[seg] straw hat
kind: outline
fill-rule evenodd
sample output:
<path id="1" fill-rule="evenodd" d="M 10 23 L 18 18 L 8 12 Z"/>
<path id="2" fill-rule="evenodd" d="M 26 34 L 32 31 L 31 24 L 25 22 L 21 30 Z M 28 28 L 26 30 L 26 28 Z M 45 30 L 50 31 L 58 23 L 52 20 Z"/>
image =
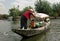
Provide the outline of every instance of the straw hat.
<path id="1" fill-rule="evenodd" d="M 33 11 L 34 11 L 32 8 L 28 10 Z"/>

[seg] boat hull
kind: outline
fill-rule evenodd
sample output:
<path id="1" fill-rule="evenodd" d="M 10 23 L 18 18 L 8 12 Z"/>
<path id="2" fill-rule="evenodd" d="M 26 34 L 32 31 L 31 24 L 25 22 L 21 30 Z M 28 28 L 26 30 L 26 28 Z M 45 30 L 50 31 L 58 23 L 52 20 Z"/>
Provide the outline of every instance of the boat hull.
<path id="1" fill-rule="evenodd" d="M 24 37 L 30 37 L 41 33 L 48 29 L 49 29 L 49 27 L 45 28 L 46 27 L 40 27 L 42 28 L 38 28 L 29 30 L 20 30 L 12 29 L 12 31 Z"/>
<path id="2" fill-rule="evenodd" d="M 12 31 L 24 37 L 28 37 L 36 35 L 41 33 L 42 32 L 43 32 L 51 27 L 49 27 L 50 25 L 50 20 L 48 23 L 47 22 L 45 26 L 32 29 L 22 29 L 16 30 L 18 29 L 12 29 Z"/>

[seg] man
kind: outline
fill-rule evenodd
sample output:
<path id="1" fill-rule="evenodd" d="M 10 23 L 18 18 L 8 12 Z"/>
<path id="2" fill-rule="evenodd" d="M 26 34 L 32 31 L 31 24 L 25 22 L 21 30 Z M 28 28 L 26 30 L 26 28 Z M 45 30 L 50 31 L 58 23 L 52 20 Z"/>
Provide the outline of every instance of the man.
<path id="1" fill-rule="evenodd" d="M 27 29 L 27 20 L 30 19 L 30 15 L 31 15 L 35 16 L 32 14 L 34 12 L 32 8 L 31 8 L 25 12 L 21 15 L 21 26 L 20 28 L 21 30 L 24 26 L 24 29 Z"/>

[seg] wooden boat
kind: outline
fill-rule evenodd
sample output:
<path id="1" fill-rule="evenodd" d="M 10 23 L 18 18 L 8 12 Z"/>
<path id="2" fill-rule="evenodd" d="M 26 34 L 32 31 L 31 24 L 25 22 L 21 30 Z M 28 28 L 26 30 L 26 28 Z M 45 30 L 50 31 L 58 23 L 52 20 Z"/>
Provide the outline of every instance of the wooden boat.
<path id="1" fill-rule="evenodd" d="M 16 29 L 12 29 L 12 31 L 24 37 L 28 37 L 36 35 L 48 29 L 50 24 L 50 20 L 49 19 L 46 23 L 45 21 L 45 25 L 37 28 L 31 29 L 22 29 L 18 30 Z"/>

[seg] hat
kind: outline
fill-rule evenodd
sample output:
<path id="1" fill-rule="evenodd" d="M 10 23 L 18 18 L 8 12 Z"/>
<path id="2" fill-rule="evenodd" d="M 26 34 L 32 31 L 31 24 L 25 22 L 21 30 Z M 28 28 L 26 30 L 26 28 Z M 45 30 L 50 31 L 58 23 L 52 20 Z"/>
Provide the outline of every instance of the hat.
<path id="1" fill-rule="evenodd" d="M 33 9 L 29 9 L 31 11 L 35 11 Z"/>

